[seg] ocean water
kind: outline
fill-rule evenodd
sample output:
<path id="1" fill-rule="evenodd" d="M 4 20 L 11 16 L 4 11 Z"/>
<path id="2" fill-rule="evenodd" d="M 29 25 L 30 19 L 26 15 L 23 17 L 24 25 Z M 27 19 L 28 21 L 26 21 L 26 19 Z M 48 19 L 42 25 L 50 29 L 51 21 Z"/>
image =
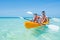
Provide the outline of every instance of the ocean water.
<path id="1" fill-rule="evenodd" d="M 39 27 L 30 29 L 25 28 L 24 23 L 25 21 L 29 21 L 24 19 L 25 18 L 19 17 L 21 18 L 17 17 L 13 18 L 14 17 L 9 18 L 5 17 L 7 18 L 3 17 L 5 18 L 0 18 L 0 40 L 60 40 L 60 18 L 50 18 L 49 22 L 50 23 L 44 26 Z"/>

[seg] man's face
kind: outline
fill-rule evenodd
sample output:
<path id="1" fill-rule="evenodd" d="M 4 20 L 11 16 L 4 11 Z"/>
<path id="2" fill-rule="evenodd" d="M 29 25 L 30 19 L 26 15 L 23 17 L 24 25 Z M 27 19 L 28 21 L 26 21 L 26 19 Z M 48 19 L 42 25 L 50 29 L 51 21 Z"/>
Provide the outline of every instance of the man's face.
<path id="1" fill-rule="evenodd" d="M 42 13 L 42 15 L 45 15 L 45 13 Z"/>

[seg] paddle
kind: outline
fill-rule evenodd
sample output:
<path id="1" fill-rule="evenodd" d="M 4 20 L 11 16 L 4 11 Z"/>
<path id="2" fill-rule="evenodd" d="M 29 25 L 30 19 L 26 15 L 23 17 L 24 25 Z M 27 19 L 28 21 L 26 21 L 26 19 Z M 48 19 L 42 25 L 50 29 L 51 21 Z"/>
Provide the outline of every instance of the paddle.
<path id="1" fill-rule="evenodd" d="M 28 13 L 26 14 L 33 15 L 33 13 L 29 11 L 25 13 Z M 30 19 L 26 19 L 31 17 L 24 17 L 25 20 L 31 21 Z"/>
<path id="2" fill-rule="evenodd" d="M 25 18 L 23 19 L 30 21 L 29 19 Z"/>

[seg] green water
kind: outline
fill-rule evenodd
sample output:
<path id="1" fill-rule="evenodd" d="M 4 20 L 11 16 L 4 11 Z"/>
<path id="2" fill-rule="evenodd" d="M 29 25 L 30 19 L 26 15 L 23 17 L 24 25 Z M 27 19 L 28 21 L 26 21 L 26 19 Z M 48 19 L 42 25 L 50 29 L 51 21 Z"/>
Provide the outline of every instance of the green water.
<path id="1" fill-rule="evenodd" d="M 60 21 L 60 18 L 52 18 L 50 19 L 50 23 L 49 23 L 47 27 L 47 25 L 45 26 L 40 27 L 31 29 L 26 29 L 24 25 L 24 22 L 28 20 L 26 20 L 21 18 L 0 18 L 0 40 L 60 40 L 60 23 L 59 25 Z M 56 25 L 56 28 L 58 25 L 58 30 L 57 28 L 53 29 L 52 29 L 48 27 L 49 25 Z M 51 27 L 52 27 L 53 26 L 51 26 Z M 56 31 L 56 29 L 57 29 L 57 30 Z"/>

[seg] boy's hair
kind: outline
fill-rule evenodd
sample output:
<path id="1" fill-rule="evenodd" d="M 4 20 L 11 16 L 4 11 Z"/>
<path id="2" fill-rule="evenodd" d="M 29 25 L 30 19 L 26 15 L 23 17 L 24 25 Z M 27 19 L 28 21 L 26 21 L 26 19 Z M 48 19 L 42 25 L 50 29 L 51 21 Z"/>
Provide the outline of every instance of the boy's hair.
<path id="1" fill-rule="evenodd" d="M 37 15 L 37 13 L 33 14 L 36 15 Z"/>

